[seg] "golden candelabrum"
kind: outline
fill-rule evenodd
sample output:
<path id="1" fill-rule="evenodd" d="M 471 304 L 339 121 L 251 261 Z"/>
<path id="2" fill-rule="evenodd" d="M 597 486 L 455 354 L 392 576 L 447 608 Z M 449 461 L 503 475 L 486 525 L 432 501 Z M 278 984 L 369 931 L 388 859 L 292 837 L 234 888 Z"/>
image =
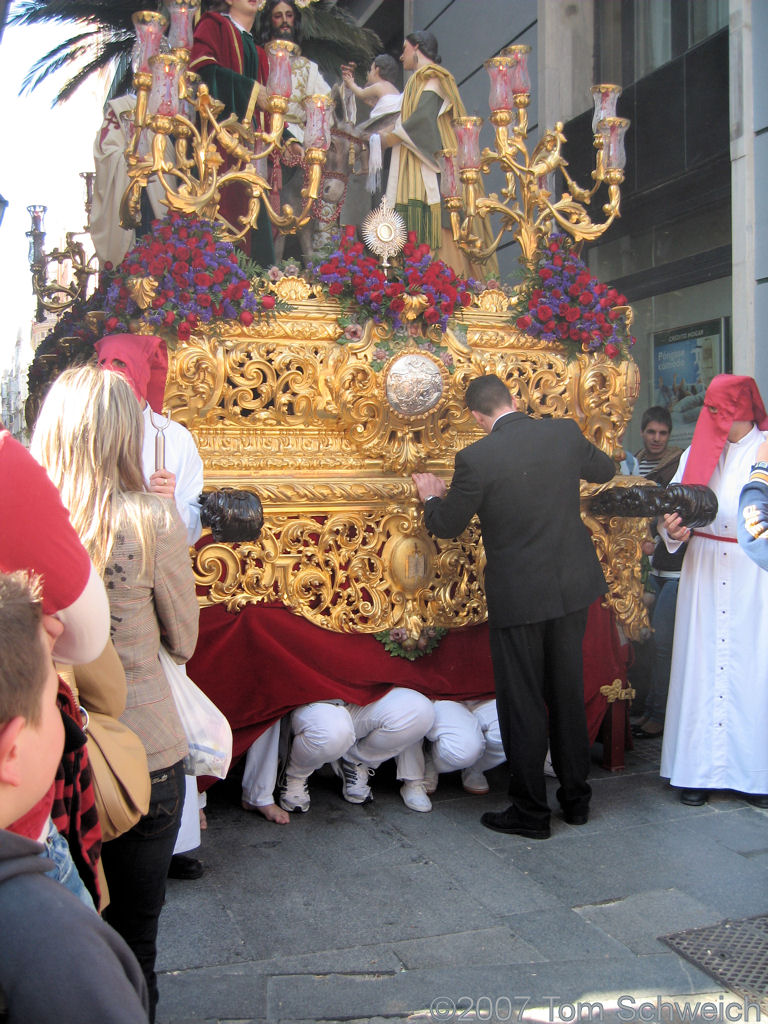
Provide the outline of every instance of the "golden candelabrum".
<path id="1" fill-rule="evenodd" d="M 175 0 L 171 5 L 170 52 L 159 52 L 168 19 L 154 11 L 139 11 L 132 17 L 138 35 L 133 77 L 137 97 L 132 138 L 126 152 L 130 184 L 121 202 L 120 216 L 123 227 L 139 226 L 141 193 L 153 177 L 160 181 L 165 193 L 164 203 L 173 212 L 219 221 L 224 238 L 234 242 L 256 227 L 262 205 L 271 223 L 284 234 L 293 233 L 308 223 L 313 202 L 318 198 L 322 171 L 330 141 L 330 98 L 323 95 L 308 97 L 305 104 L 307 119 L 304 138 L 304 161 L 309 169 L 302 195 L 302 209 L 296 212 L 287 204 L 277 211 L 269 201 L 270 186 L 267 180 L 267 159 L 281 148 L 285 113 L 292 88 L 291 61 L 299 48 L 289 41 L 274 41 L 268 48 L 270 71 L 266 86 L 255 85 L 242 120 L 234 113 L 220 120 L 224 104 L 212 97 L 206 85 L 188 70 L 192 34 L 192 20 L 200 0 Z M 245 198 L 233 224 L 221 212 L 222 194 L 233 187 Z M 266 100 L 267 108 L 263 113 L 264 127 L 257 127 L 257 104 Z"/>
<path id="2" fill-rule="evenodd" d="M 527 143 L 530 84 L 527 66 L 528 46 L 513 45 L 485 63 L 491 80 L 490 120 L 495 130 L 495 149 L 486 148 L 480 153 L 479 134 L 483 119 L 476 117 L 456 118 L 457 153 L 441 153 L 441 186 L 444 202 L 450 212 L 454 240 L 474 262 L 484 263 L 497 249 L 505 233 L 511 231 L 521 248 L 522 260 L 531 262 L 542 242 L 557 226 L 578 241 L 598 239 L 619 215 L 625 162 L 624 137 L 630 121 L 614 115 L 621 87 L 605 84 L 592 87 L 594 102 L 593 128 L 596 157 L 592 187 L 582 188 L 570 177 L 562 150 L 566 141 L 561 121 L 545 132 L 529 154 Z M 507 179 L 500 194 L 480 195 L 481 173 L 486 174 L 497 163 Z M 495 213 L 500 216 L 500 228 L 490 244 L 485 244 L 477 232 L 476 217 L 488 218 Z M 586 208 L 603 184 L 608 188 L 607 202 L 602 206 L 603 220 L 593 220 Z M 559 172 L 565 187 L 558 199 L 555 179 Z"/>
<path id="3" fill-rule="evenodd" d="M 78 236 L 88 236 L 93 193 L 94 172 L 83 172 L 81 176 L 85 183 L 86 195 L 85 199 L 86 225 L 83 231 L 65 233 L 66 244 L 64 248 L 45 252 L 44 216 L 48 209 L 45 205 L 35 204 L 27 207 L 31 220 L 31 228 L 26 234 L 30 241 L 28 258 L 32 277 L 33 290 L 37 299 L 36 320 L 42 323 L 47 313 L 61 314 L 77 301 L 87 296 L 89 285 L 98 271 L 94 253 L 88 254 L 85 246 Z M 50 269 L 54 265 L 60 268 L 54 280 L 50 280 Z"/>

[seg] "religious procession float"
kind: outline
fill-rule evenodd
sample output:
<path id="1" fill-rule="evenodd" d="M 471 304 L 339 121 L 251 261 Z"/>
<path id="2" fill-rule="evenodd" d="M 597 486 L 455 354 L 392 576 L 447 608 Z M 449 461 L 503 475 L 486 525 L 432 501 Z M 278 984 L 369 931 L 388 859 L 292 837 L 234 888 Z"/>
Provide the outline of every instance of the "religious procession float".
<path id="1" fill-rule="evenodd" d="M 415 686 L 430 696 L 469 698 L 493 694 L 483 589 L 484 553 L 476 521 L 458 538 L 442 541 L 427 533 L 411 472 L 428 469 L 450 481 L 455 453 L 480 436 L 463 400 L 470 379 L 491 372 L 504 379 L 523 410 L 535 417 L 572 417 L 590 441 L 621 463 L 623 437 L 638 394 L 638 372 L 630 353 L 631 312 L 623 296 L 591 275 L 579 252 L 584 242 L 599 237 L 619 214 L 626 122 L 615 115 L 618 87 L 595 86 L 593 184 L 582 188 L 567 174 L 562 123 L 529 145 L 527 47 L 513 46 L 487 61 L 495 148 L 479 149 L 480 118 L 456 116 L 440 159 L 440 186 L 453 244 L 471 263 L 473 274 L 459 277 L 384 202 L 359 225 L 336 229 L 331 242 L 308 261 L 256 267 L 238 248 L 265 216 L 280 233 L 296 233 L 318 215 L 332 135 L 332 102 L 326 94 L 307 97 L 304 131 L 304 185 L 299 208 L 276 204 L 264 167 L 280 150 L 295 51 L 289 42 L 269 47 L 268 124 L 222 114 L 222 105 L 187 72 L 194 5 L 179 0 L 171 52 L 158 49 L 160 14 L 135 15 L 139 43 L 121 212 L 123 227 L 138 226 L 143 192 L 159 185 L 166 211 L 115 266 L 104 270 L 95 293 L 63 296 L 47 283 L 45 252 L 38 253 L 36 287 L 45 308 L 67 309 L 30 370 L 31 405 L 38 401 L 51 377 L 70 361 L 89 357 L 99 336 L 128 330 L 165 337 L 170 356 L 165 411 L 191 431 L 205 465 L 206 490 L 237 488 L 256 492 L 264 506 L 264 527 L 257 540 L 227 544 L 205 531 L 193 552 L 201 611 L 201 640 L 188 671 L 231 718 L 237 755 L 269 722 L 309 699 L 341 698 L 361 703 L 394 684 Z M 606 716 L 620 726 L 607 761 L 620 764 L 627 699 L 625 640 L 647 636 L 648 622 L 642 599 L 641 550 L 647 519 L 595 514 L 590 501 L 602 488 L 583 484 L 582 508 L 609 585 L 607 598 L 591 610 L 585 652 L 585 693 L 593 739 Z M 512 290 L 488 272 L 500 242 L 509 232 L 520 246 L 523 280 Z M 247 199 L 234 223 L 221 213 L 230 188 Z M 602 189 L 608 192 L 598 220 L 591 219 L 587 204 Z M 490 170 L 503 185 L 486 198 L 480 182 Z M 624 476 L 612 485 L 638 484 Z"/>

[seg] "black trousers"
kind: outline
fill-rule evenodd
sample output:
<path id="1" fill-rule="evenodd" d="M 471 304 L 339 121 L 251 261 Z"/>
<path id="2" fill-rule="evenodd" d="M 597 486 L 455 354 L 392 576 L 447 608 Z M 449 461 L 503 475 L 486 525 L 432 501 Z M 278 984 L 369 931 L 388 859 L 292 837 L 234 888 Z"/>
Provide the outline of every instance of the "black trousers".
<path id="1" fill-rule="evenodd" d="M 103 845 L 102 859 L 110 895 L 110 903 L 102 916 L 124 939 L 135 955 L 147 982 L 150 1001 L 150 1021 L 154 1021 L 158 995 L 155 971 L 156 945 L 159 918 L 165 898 L 166 880 L 180 823 L 185 790 L 182 762 L 151 773 L 151 797 L 148 812 L 131 830 Z"/>
<path id="2" fill-rule="evenodd" d="M 553 766 L 560 782 L 557 798 L 566 813 L 584 813 L 588 807 L 591 789 L 586 780 L 589 772 L 590 758 L 583 689 L 582 646 L 588 611 L 584 608 L 558 618 L 531 624 L 490 629 L 490 641 L 501 735 L 510 771 L 509 794 L 521 819 L 533 827 L 548 825 L 550 815 L 543 769 L 549 739 Z"/>

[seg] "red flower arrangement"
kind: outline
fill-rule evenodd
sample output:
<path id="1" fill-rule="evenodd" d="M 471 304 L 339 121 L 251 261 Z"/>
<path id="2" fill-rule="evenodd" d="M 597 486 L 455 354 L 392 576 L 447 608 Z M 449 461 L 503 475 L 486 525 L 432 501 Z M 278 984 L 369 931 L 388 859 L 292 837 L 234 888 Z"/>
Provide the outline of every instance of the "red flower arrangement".
<path id="1" fill-rule="evenodd" d="M 625 296 L 594 277 L 576 252 L 571 237 L 560 233 L 552 233 L 537 257 L 525 280 L 516 304 L 516 326 L 525 333 L 548 342 L 577 346 L 579 352 L 603 351 L 609 359 L 626 358 L 635 340 L 629 333 L 631 317 Z"/>
<path id="2" fill-rule="evenodd" d="M 450 318 L 470 304 L 478 286 L 477 281 L 460 278 L 442 260 L 432 260 L 429 245 L 417 245 L 415 233 L 411 231 L 403 251 L 403 263 L 390 278 L 373 257 L 365 255 L 364 244 L 355 240 L 355 226 L 349 225 L 340 239 L 337 249 L 321 262 L 311 265 L 310 272 L 328 287 L 329 294 L 340 299 L 356 323 L 359 318 L 390 322 L 395 332 L 403 328 L 407 296 L 423 296 L 428 302 L 420 315 L 426 325 L 438 325 L 444 332 Z"/>
<path id="3" fill-rule="evenodd" d="M 152 327 L 175 329 L 179 340 L 187 340 L 195 327 L 216 318 L 238 320 L 246 327 L 262 316 L 278 311 L 275 297 L 267 294 L 259 297 L 251 290 L 248 274 L 238 263 L 239 256 L 232 243 L 217 238 L 214 222 L 171 213 L 167 218 L 153 222 L 151 233 L 145 236 L 126 255 L 115 273 L 107 292 L 104 308 L 106 315 L 104 331 L 127 330 L 129 320 L 140 316 Z M 135 300 L 139 289 L 142 293 L 143 307 Z"/>

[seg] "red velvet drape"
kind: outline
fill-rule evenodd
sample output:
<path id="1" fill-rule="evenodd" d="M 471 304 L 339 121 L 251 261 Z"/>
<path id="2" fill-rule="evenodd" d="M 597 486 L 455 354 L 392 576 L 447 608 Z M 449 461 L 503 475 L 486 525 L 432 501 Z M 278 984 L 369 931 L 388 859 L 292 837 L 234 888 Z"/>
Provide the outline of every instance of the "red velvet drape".
<path id="1" fill-rule="evenodd" d="M 325 631 L 279 606 L 247 605 L 237 614 L 228 613 L 221 604 L 202 609 L 197 650 L 188 665 L 189 674 L 227 716 L 234 734 L 233 758 L 243 755 L 253 740 L 273 722 L 296 707 L 314 701 L 334 698 L 357 704 L 369 703 L 395 686 L 411 687 L 432 698 L 468 699 L 493 696 L 494 691 L 487 625 L 450 630 L 434 652 L 412 662 L 390 655 L 373 636 L 340 634 Z M 599 688 L 618 678 L 626 682 L 627 648 L 620 645 L 611 612 L 598 600 L 590 608 L 584 644 L 584 686 L 590 740 L 595 740 L 607 706 Z"/>

